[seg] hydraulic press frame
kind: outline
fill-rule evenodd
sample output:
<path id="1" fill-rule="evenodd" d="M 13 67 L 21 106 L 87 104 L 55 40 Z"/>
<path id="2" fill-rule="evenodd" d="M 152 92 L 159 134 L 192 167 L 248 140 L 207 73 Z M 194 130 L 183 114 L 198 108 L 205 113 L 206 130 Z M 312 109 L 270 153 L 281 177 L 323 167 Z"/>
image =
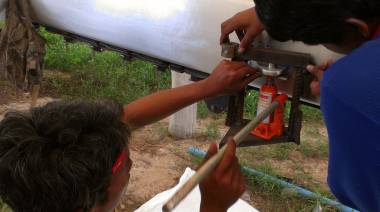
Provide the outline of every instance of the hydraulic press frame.
<path id="1" fill-rule="evenodd" d="M 301 106 L 301 98 L 306 87 L 309 84 L 311 77 L 306 70 L 306 66 L 313 63 L 311 55 L 307 54 L 280 50 L 264 48 L 254 48 L 253 46 L 243 54 L 238 54 L 238 44 L 231 43 L 223 47 L 222 54 L 223 56 L 236 61 L 246 61 L 244 62 L 254 61 L 260 64 L 274 64 L 281 67 L 286 67 L 285 76 L 286 79 L 293 79 L 293 85 L 292 94 L 290 97 L 291 108 L 287 125 L 282 136 L 277 137 L 267 140 L 250 135 L 238 147 L 244 147 L 264 145 L 293 142 L 293 143 L 300 144 L 300 138 L 303 116 L 300 106 Z M 226 142 L 228 138 L 234 135 L 250 121 L 244 118 L 244 107 L 246 91 L 243 91 L 229 97 L 228 109 L 226 121 L 226 125 L 230 127 L 230 129 L 224 137 L 220 145 L 223 146 Z"/>

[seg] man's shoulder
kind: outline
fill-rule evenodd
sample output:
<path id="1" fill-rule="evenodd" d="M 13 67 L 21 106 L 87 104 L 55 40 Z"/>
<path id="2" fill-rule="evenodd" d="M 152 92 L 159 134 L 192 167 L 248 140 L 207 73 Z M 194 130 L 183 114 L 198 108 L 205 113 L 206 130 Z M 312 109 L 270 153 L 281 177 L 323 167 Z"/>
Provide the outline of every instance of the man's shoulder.
<path id="1" fill-rule="evenodd" d="M 375 58 L 379 58 L 378 52 L 379 54 L 380 52 L 380 36 L 379 38 L 372 40 L 369 41 L 361 45 L 361 46 L 354 50 L 346 57 L 341 60 L 344 62 L 351 62 L 355 61 L 352 59 L 363 59 L 364 61 L 371 60 Z"/>
<path id="2" fill-rule="evenodd" d="M 337 103 L 337 98 L 347 107 L 359 111 L 372 119 L 376 119 L 380 118 L 380 42 L 380 38 L 366 43 L 345 57 L 338 61 L 327 70 L 322 81 L 322 100 L 324 97 L 324 101 L 331 101 Z"/>
<path id="3" fill-rule="evenodd" d="M 357 89 L 357 85 L 370 83 L 378 81 L 380 77 L 380 38 L 370 41 L 364 44 L 360 47 L 356 49 L 351 53 L 343 58 L 337 61 L 328 69 L 324 75 L 324 78 L 322 82 L 322 86 L 326 86 L 333 87 L 341 85 L 347 89 L 347 85 L 349 87 L 353 86 Z"/>

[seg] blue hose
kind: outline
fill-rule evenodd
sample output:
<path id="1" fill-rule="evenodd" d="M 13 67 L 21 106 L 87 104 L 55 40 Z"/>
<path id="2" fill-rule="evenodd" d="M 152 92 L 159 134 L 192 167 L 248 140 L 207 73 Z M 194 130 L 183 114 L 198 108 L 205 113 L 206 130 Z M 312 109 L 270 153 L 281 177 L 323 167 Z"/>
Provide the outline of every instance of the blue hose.
<path id="1" fill-rule="evenodd" d="M 315 193 L 295 185 L 290 183 L 271 176 L 247 167 L 242 167 L 243 174 L 244 173 L 250 175 L 254 175 L 259 177 L 267 181 L 283 187 L 289 188 L 293 190 L 298 194 L 300 195 L 308 198 L 317 200 L 323 204 L 326 204 L 334 207 L 338 209 L 343 212 L 359 212 L 336 201 L 327 198 Z M 193 147 L 188 148 L 188 153 L 197 157 L 201 157 L 203 158 L 206 154 L 203 150 Z"/>

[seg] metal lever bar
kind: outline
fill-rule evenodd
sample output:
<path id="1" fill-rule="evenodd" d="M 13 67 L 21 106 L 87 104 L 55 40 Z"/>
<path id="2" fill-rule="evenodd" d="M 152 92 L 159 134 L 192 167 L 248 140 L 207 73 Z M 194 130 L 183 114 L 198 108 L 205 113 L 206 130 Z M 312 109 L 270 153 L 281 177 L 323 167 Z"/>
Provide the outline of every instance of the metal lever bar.
<path id="1" fill-rule="evenodd" d="M 201 182 L 204 178 L 210 174 L 221 160 L 225 151 L 226 151 L 227 145 L 219 150 L 217 154 L 212 157 L 186 182 L 173 196 L 163 207 L 163 211 L 167 212 L 172 210 Z M 253 128 L 257 127 L 262 121 L 276 110 L 276 108 L 280 106 L 280 101 L 275 100 L 271 105 L 256 117 L 250 122 L 240 131 L 236 134 L 233 138 L 237 146 L 246 138 Z"/>

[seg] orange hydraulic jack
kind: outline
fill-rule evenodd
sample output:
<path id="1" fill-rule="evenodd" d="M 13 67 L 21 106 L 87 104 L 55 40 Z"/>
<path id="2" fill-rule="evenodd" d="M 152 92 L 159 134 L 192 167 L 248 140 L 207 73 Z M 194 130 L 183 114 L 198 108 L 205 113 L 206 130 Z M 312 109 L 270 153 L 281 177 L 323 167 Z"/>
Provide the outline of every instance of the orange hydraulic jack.
<path id="1" fill-rule="evenodd" d="M 279 95 L 277 88 L 274 83 L 274 77 L 268 76 L 265 84 L 261 87 L 259 96 L 259 100 L 257 110 L 258 115 L 264 110 L 275 100 L 279 102 L 280 106 L 276 109 L 274 113 L 269 116 L 264 120 L 263 120 L 261 124 L 250 133 L 253 135 L 266 140 L 270 140 L 274 137 L 278 136 L 282 136 L 284 131 L 284 109 L 286 101 L 289 97 L 285 94 Z"/>

